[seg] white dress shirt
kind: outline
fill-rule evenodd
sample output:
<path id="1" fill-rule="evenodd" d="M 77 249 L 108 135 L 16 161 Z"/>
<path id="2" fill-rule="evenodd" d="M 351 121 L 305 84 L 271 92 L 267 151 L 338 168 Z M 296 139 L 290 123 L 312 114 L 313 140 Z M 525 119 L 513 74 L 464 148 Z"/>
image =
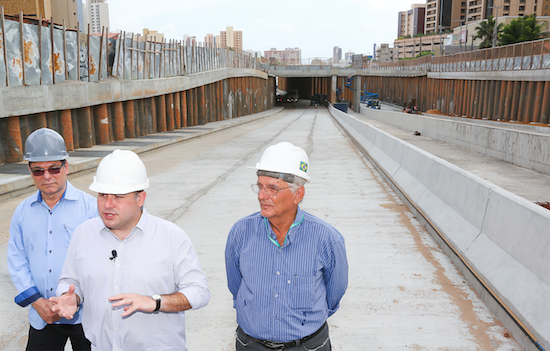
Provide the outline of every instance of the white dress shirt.
<path id="1" fill-rule="evenodd" d="M 86 221 L 76 229 L 70 243 L 57 290 L 58 297 L 69 289 L 70 284 L 75 284 L 76 290 L 82 301 L 82 323 L 86 337 L 92 342 L 92 350 L 187 350 L 185 344 L 185 313 L 154 313 L 136 312 L 126 318 L 121 316 L 123 312 L 122 308 L 113 309 L 108 297 L 122 293 L 133 293 L 149 296 L 155 294 L 164 295 L 180 292 L 185 295 L 193 309 L 204 307 L 210 299 L 210 292 L 207 286 L 207 281 L 190 240 L 186 233 L 175 224 L 148 214 L 144 210 L 138 223 L 129 236 L 121 241 L 107 228 L 100 217 Z M 114 250 L 116 250 L 116 258 L 112 259 Z"/>

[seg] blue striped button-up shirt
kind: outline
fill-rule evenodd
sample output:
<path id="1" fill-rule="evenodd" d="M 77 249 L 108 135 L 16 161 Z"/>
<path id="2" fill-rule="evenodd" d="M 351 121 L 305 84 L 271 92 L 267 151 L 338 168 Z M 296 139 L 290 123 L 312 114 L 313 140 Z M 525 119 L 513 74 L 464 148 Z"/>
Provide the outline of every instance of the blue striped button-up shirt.
<path id="1" fill-rule="evenodd" d="M 288 232 L 283 246 L 279 247 L 269 221 L 258 212 L 240 220 L 234 225 L 229 234 L 225 252 L 228 286 L 232 294 L 237 314 L 237 322 L 246 334 L 258 339 L 285 342 L 300 339 L 315 332 L 339 307 L 339 303 L 347 287 L 348 279 L 348 267 L 343 236 L 331 225 L 298 208 L 295 220 Z"/>
<path id="2" fill-rule="evenodd" d="M 98 216 L 96 198 L 82 191 L 75 188 L 67 181 L 67 186 L 62 198 L 57 202 L 53 209 L 49 208 L 38 191 L 20 203 L 13 214 L 9 231 L 10 235 L 8 246 L 7 262 L 9 271 L 15 286 L 20 293 L 15 300 L 23 307 L 42 297 L 47 299 L 56 295 L 56 289 L 71 238 L 76 227 L 86 220 Z M 29 322 L 36 329 L 43 329 L 46 323 L 31 305 L 29 312 Z M 80 323 L 80 312 L 71 320 L 61 319 L 54 324 L 71 324 Z"/>

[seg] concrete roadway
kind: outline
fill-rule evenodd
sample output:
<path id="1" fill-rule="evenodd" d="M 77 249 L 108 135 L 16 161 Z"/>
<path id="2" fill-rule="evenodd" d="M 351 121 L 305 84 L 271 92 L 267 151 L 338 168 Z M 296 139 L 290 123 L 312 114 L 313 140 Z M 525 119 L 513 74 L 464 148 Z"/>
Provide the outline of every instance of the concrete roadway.
<path id="1" fill-rule="evenodd" d="M 522 350 L 463 279 L 460 274 L 419 223 L 364 157 L 338 128 L 324 108 L 313 109 L 298 105 L 279 114 L 140 155 L 148 168 L 151 187 L 147 191 L 146 208 L 151 213 L 174 222 L 189 234 L 208 278 L 212 296 L 210 304 L 203 309 L 187 312 L 187 336 L 189 350 L 224 351 L 234 350 L 235 313 L 226 283 L 224 263 L 224 247 L 228 231 L 236 220 L 258 210 L 256 196 L 249 187 L 256 180 L 254 171 L 248 168 L 256 163 L 266 146 L 282 141 L 289 141 L 304 148 L 309 154 L 312 181 L 306 185 L 306 195 L 301 207 L 332 224 L 345 236 L 350 268 L 350 282 L 339 311 L 329 319 L 334 350 L 358 351 L 371 350 Z M 6 269 L 6 242 L 9 216 L 24 196 L 0 204 L 0 212 L 5 216 L 0 225 L 0 279 L 4 296 L 0 301 L 0 347 L 4 350 L 23 350 L 27 329 L 26 312 L 11 301 L 16 294 Z M 80 189 L 88 189 L 93 173 L 72 177 L 71 182 Z"/>

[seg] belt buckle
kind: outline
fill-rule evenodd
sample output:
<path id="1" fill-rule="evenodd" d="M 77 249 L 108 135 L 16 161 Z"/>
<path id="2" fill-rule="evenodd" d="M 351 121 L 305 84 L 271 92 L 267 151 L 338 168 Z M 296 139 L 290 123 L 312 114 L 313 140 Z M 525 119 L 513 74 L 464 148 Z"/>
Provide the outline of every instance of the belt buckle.
<path id="1" fill-rule="evenodd" d="M 269 348 L 271 349 L 278 350 L 284 350 L 285 344 L 280 342 L 264 341 L 264 345 Z"/>

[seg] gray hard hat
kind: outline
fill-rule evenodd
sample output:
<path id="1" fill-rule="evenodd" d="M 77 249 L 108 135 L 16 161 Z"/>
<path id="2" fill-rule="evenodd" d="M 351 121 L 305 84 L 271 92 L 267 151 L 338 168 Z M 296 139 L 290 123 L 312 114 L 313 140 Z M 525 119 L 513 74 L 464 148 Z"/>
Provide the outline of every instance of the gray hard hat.
<path id="1" fill-rule="evenodd" d="M 40 162 L 64 160 L 68 158 L 69 156 L 67 152 L 65 142 L 62 136 L 54 130 L 47 128 L 43 128 L 36 130 L 27 137 L 25 144 L 25 152 L 24 159 L 30 162 Z"/>

